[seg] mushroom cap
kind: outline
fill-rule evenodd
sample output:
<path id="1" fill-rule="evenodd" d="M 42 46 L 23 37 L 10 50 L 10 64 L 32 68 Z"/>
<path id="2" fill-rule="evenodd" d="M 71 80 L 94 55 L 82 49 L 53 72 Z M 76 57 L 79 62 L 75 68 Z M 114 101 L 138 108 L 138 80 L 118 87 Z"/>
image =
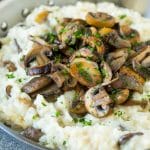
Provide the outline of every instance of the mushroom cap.
<path id="1" fill-rule="evenodd" d="M 98 67 L 97 63 L 96 63 L 92 61 L 87 60 L 84 58 L 78 58 L 74 59 L 70 66 L 70 72 L 73 77 L 81 84 L 89 87 L 95 86 L 96 84 L 100 83 L 102 79 L 101 76 L 99 69 L 98 71 Z"/>

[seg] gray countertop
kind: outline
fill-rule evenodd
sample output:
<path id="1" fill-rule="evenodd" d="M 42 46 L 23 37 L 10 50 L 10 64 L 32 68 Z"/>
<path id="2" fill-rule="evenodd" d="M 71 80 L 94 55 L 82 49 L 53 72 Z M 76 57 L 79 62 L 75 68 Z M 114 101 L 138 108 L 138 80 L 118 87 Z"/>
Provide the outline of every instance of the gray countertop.
<path id="1" fill-rule="evenodd" d="M 37 149 L 33 148 L 32 147 L 25 144 L 16 140 L 16 139 L 10 136 L 6 133 L 0 129 L 0 150 L 35 150 Z"/>

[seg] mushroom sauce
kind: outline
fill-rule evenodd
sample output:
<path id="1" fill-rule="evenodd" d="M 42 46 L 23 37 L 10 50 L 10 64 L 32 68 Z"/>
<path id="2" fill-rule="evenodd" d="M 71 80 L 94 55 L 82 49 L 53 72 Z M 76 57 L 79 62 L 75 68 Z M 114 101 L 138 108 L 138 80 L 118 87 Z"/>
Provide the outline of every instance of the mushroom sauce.
<path id="1" fill-rule="evenodd" d="M 130 149 L 135 150 L 145 150 L 150 149 L 150 106 L 149 102 L 150 98 L 150 26 L 150 20 L 143 18 L 136 12 L 124 8 L 120 8 L 111 3 L 101 3 L 95 4 L 87 2 L 79 2 L 75 5 L 72 5 L 60 7 L 56 6 L 41 6 L 37 8 L 28 16 L 24 22 L 18 24 L 9 30 L 8 35 L 4 38 L 0 39 L 1 44 L 0 57 L 0 76 L 1 80 L 0 85 L 0 117 L 1 121 L 15 129 L 22 129 L 21 134 L 26 137 L 38 142 L 47 147 L 55 149 L 82 150 L 120 150 L 118 149 L 126 150 Z"/>

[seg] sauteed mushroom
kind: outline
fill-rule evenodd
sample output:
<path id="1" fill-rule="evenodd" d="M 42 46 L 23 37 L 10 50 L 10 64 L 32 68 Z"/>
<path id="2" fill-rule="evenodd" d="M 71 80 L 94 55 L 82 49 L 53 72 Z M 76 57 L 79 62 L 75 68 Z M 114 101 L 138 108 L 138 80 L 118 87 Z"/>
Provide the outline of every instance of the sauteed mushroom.
<path id="1" fill-rule="evenodd" d="M 60 32 L 61 32 L 60 35 L 61 33 L 60 37 L 61 35 L 61 40 L 62 42 L 67 44 L 70 45 L 74 45 L 77 41 L 77 40 L 81 38 L 82 35 L 83 37 L 84 31 L 84 27 L 83 25 L 76 22 L 70 22 L 72 23 L 68 23 L 64 28 L 62 28 Z"/>
<path id="2" fill-rule="evenodd" d="M 41 131 L 41 130 L 33 128 L 34 127 L 30 127 L 26 129 L 25 129 L 23 133 L 24 136 L 34 141 L 38 142 L 40 137 L 43 135 Z"/>
<path id="3" fill-rule="evenodd" d="M 87 60 L 84 58 L 77 58 L 75 59 L 74 59 L 70 66 L 70 72 L 73 77 L 81 84 L 89 87 L 94 86 L 99 83 L 100 83 L 102 79 L 101 80 L 101 75 L 99 69 L 98 71 L 98 67 L 97 63 L 96 63 L 92 61 Z"/>
<path id="4" fill-rule="evenodd" d="M 6 66 L 9 72 L 13 72 L 17 70 L 17 69 L 15 65 L 12 61 L 4 61 L 4 66 Z"/>
<path id="5" fill-rule="evenodd" d="M 140 92 L 144 91 L 143 90 L 143 85 L 145 81 L 143 78 L 144 77 L 142 77 L 131 69 L 127 67 L 123 66 L 120 70 L 119 75 L 119 79 L 115 82 L 112 83 L 112 86 L 115 88 L 123 88 L 132 90 Z"/>
<path id="6" fill-rule="evenodd" d="M 114 100 L 115 104 L 122 104 L 128 100 L 129 94 L 129 90 L 127 89 L 121 89 L 115 93 L 111 95 L 111 98 Z"/>
<path id="7" fill-rule="evenodd" d="M 45 76 L 40 76 L 42 77 L 36 77 L 32 79 L 22 87 L 22 90 L 28 94 L 29 94 L 33 93 L 46 86 L 50 84 L 51 83 L 51 79 L 49 77 Z"/>
<path id="8" fill-rule="evenodd" d="M 57 83 L 51 83 L 51 84 L 43 88 L 38 90 L 38 91 L 35 92 L 30 94 L 31 97 L 34 98 L 38 95 L 37 94 L 43 95 L 47 100 L 54 101 L 56 98 L 57 97 L 61 94 L 61 89 L 59 89 L 59 87 L 55 84 Z"/>
<path id="9" fill-rule="evenodd" d="M 24 61 L 25 67 L 29 67 L 30 62 L 34 60 L 35 58 L 37 62 L 37 64 L 40 66 L 36 66 L 28 69 L 28 74 L 31 75 L 45 74 L 50 72 L 51 65 L 50 61 L 48 57 L 50 57 L 52 54 L 51 48 L 46 45 L 42 45 L 38 43 L 35 43 L 33 46 L 33 47 L 30 51 L 25 57 Z"/>
<path id="10" fill-rule="evenodd" d="M 140 41 L 140 36 L 138 32 L 139 31 L 135 31 L 137 30 L 131 28 L 127 25 L 123 25 L 121 26 L 120 27 L 120 32 L 124 39 L 126 39 L 130 41 L 132 43 L 130 44 L 136 43 Z"/>
<path id="11" fill-rule="evenodd" d="M 126 144 L 131 138 L 135 136 L 140 136 L 144 134 L 141 132 L 136 132 L 134 133 L 129 133 L 121 136 L 118 141 L 119 146 Z"/>
<path id="12" fill-rule="evenodd" d="M 115 23 L 115 21 L 114 17 L 111 16 L 106 13 L 99 12 L 95 13 L 89 12 L 86 16 L 86 20 L 89 25 L 94 26 L 99 28 L 104 27 L 113 27 Z"/>
<path id="13" fill-rule="evenodd" d="M 6 88 L 6 93 L 10 98 L 11 95 L 12 85 L 7 85 Z"/>
<path id="14" fill-rule="evenodd" d="M 103 61 L 101 64 L 101 71 L 104 78 L 103 79 L 103 83 L 107 83 L 111 81 L 113 74 L 112 76 L 112 71 L 110 67 L 107 62 Z"/>
<path id="15" fill-rule="evenodd" d="M 111 69 L 115 72 L 119 70 L 123 65 L 126 61 L 128 57 L 128 51 L 125 47 L 124 49 L 119 49 L 113 52 L 109 53 L 107 57 L 107 61 L 110 65 Z"/>
<path id="16" fill-rule="evenodd" d="M 147 48 L 140 53 L 135 57 L 133 58 L 132 63 L 134 70 L 138 72 L 139 74 L 148 79 L 150 79 L 150 46 L 147 47 Z"/>
<path id="17" fill-rule="evenodd" d="M 100 118 L 105 116 L 109 113 L 110 109 L 110 105 L 112 102 L 112 101 L 105 89 L 99 85 L 91 88 L 86 92 L 84 100 L 85 100 L 85 105 L 88 112 L 94 116 Z"/>

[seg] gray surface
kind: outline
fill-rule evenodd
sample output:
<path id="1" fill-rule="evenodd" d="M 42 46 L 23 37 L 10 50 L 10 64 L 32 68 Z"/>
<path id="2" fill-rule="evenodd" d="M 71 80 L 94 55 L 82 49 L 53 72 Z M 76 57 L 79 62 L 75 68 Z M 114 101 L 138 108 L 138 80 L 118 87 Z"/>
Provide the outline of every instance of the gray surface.
<path id="1" fill-rule="evenodd" d="M 0 129 L 0 150 L 35 150 L 37 149 L 33 148 L 32 147 L 22 143 L 18 141 L 12 137 L 11 137 L 6 133 Z"/>

